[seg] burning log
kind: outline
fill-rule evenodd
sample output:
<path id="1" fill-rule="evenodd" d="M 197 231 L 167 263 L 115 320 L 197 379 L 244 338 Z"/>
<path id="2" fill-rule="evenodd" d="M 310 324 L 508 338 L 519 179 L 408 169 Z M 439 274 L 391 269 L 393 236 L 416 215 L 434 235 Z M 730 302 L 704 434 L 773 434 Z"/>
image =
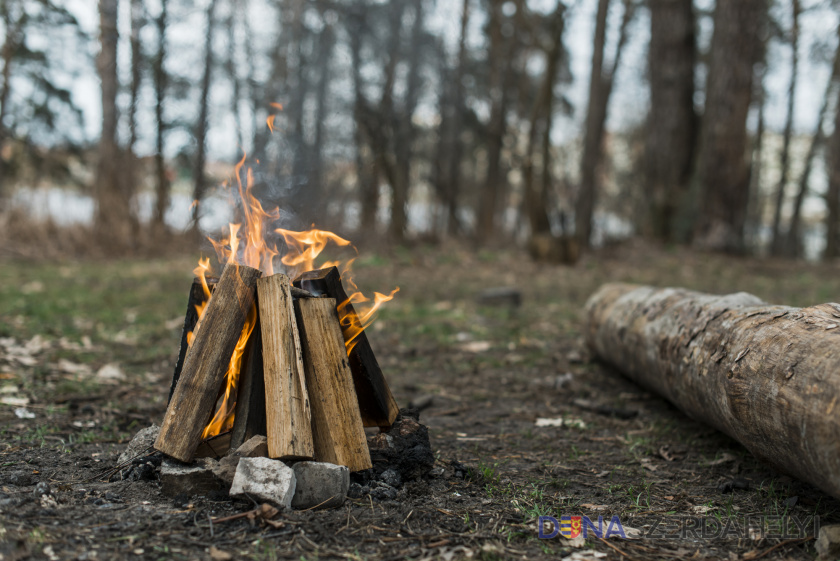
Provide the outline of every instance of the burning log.
<path id="1" fill-rule="evenodd" d="M 306 384 L 311 396 L 312 428 L 315 457 L 317 461 L 326 462 L 347 466 L 352 472 L 368 469 L 372 466 L 359 406 L 349 367 L 341 328 L 337 320 L 335 299 L 330 298 L 297 299 L 294 304 L 297 317 L 304 359 Z"/>
<path id="2" fill-rule="evenodd" d="M 398 408 L 364 331 L 360 331 L 360 320 L 342 285 L 340 273 L 335 266 L 303 273 L 295 279 L 294 285 L 316 294 L 325 295 L 337 302 L 337 309 L 341 324 L 345 344 L 353 345 L 349 353 L 349 365 L 353 380 L 364 426 L 390 427 L 399 412 Z"/>
<path id="3" fill-rule="evenodd" d="M 209 298 L 208 293 L 212 293 L 218 281 L 216 278 L 206 278 L 207 290 L 205 289 L 201 278 L 196 277 L 192 283 L 188 299 L 188 303 L 181 338 L 179 353 L 174 372 L 169 395 L 169 399 L 171 399 L 181 373 L 189 345 L 189 339 L 194 331 L 198 322 L 199 316 L 199 310 L 205 306 Z"/>
<path id="4" fill-rule="evenodd" d="M 262 345 L 265 350 L 264 361 L 265 394 L 266 398 L 268 449 L 270 458 L 296 459 L 312 458 L 314 453 L 311 428 L 311 413 L 305 378 L 300 340 L 293 306 L 290 280 L 286 275 L 277 274 L 259 280 L 257 284 L 259 308 L 262 324 Z"/>
<path id="5" fill-rule="evenodd" d="M 256 281 L 262 275 L 259 270 L 240 265 L 227 265 L 224 270 L 213 294 L 196 328 L 190 351 L 186 355 L 180 376 L 167 409 L 155 447 L 159 451 L 184 462 L 191 461 L 208 420 L 213 413 L 218 392 L 223 382 L 227 368 L 241 335 L 249 311 L 253 305 Z"/>
<path id="6" fill-rule="evenodd" d="M 713 296 L 681 289 L 658 289 L 621 284 L 607 284 L 587 301 L 586 342 L 602 360 L 611 364 L 638 383 L 664 396 L 689 416 L 717 428 L 740 442 L 756 456 L 840 499 L 840 408 L 837 403 L 840 398 L 840 304 L 823 304 L 807 308 L 772 306 L 749 294 L 741 293 L 725 296 Z"/>
<path id="7" fill-rule="evenodd" d="M 262 328 L 262 318 L 258 313 L 254 327 L 249 339 L 244 354 L 237 387 L 234 422 L 231 433 L 230 444 L 230 449 L 236 449 L 254 436 L 261 435 L 266 435 L 267 425 L 266 400 L 266 393 L 263 373 L 264 369 L 264 361 L 263 346 L 261 334 Z"/>

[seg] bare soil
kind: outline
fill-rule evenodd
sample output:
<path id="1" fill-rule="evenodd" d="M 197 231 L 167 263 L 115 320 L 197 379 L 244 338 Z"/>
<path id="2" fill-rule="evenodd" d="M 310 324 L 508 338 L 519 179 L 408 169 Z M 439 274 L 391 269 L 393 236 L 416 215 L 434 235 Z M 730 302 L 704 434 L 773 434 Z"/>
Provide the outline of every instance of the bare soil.
<path id="1" fill-rule="evenodd" d="M 350 499 L 339 509 L 283 513 L 270 522 L 244 519 L 212 523 L 216 519 L 252 509 L 254 504 L 221 496 L 166 497 L 156 481 L 109 481 L 117 458 L 134 432 L 162 418 L 179 335 L 172 305 L 151 319 L 145 340 L 114 341 L 93 325 L 90 345 L 83 345 L 84 327 L 59 344 L 62 332 L 45 332 L 40 349 L 18 352 L 36 335 L 17 299 L 30 305 L 52 293 L 42 265 L 2 262 L 0 280 L 18 287 L 47 282 L 46 290 L 0 292 L 0 320 L 7 345 L 0 348 L 0 382 L 5 396 L 26 397 L 32 418 L 19 418 L 14 404 L 0 406 L 0 559 L 488 559 L 783 559 L 814 559 L 812 516 L 823 525 L 840 522 L 840 502 L 759 462 L 734 440 L 691 420 L 663 400 L 589 357 L 580 340 L 583 303 L 602 282 L 620 280 L 725 293 L 746 290 L 775 303 L 803 305 L 836 299 L 840 283 L 837 266 L 751 260 L 661 250 L 631 244 L 602 250 L 573 267 L 535 264 L 509 251 L 472 253 L 457 247 L 419 247 L 367 256 L 356 266 L 360 286 L 384 292 L 397 284 L 402 289 L 368 334 L 400 405 L 432 396 L 420 419 L 428 425 L 437 468 L 425 478 L 404 484 L 395 500 Z M 538 539 L 538 516 L 603 516 L 605 529 L 615 515 L 629 539 L 589 537 L 582 545 L 562 538 Z M 85 365 L 91 373 L 116 361 L 125 374 L 119 381 L 79 376 L 73 391 L 59 391 L 71 375 L 62 360 Z M 523 295 L 522 306 L 482 305 L 475 299 L 486 287 L 516 287 Z M 189 268 L 161 286 L 172 301 L 187 301 Z M 185 266 L 183 259 L 138 266 L 137 278 Z M 792 528 L 785 537 L 773 526 L 786 515 L 806 524 L 802 531 Z M 537 426 L 537 419 L 564 419 L 564 426 Z M 714 521 L 734 529 L 722 537 Z M 770 525 L 770 535 L 757 531 L 761 520 Z M 88 268 L 101 265 L 85 263 L 66 266 Z M 126 278 L 114 278 L 118 290 Z"/>

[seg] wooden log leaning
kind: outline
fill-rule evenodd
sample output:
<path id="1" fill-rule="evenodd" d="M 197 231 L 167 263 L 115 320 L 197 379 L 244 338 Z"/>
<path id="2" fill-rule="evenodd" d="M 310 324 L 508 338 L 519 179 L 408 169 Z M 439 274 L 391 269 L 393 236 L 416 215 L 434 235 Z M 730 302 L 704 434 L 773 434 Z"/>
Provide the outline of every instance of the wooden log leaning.
<path id="1" fill-rule="evenodd" d="M 265 405 L 267 412 L 267 427 L 268 449 L 270 458 L 301 459 L 314 457 L 311 427 L 311 412 L 305 377 L 300 340 L 292 300 L 290 279 L 281 273 L 260 279 L 257 283 L 259 309 L 262 325 L 262 345 L 264 350 Z"/>
<path id="2" fill-rule="evenodd" d="M 746 292 L 718 297 L 682 289 L 659 289 L 622 284 L 607 284 L 587 301 L 586 342 L 598 357 L 643 386 L 664 396 L 689 416 L 710 425 L 736 439 L 760 459 L 840 499 L 840 325 L 840 304 L 831 303 L 802 308 L 769 305 Z"/>
<path id="3" fill-rule="evenodd" d="M 294 303 L 301 338 L 307 387 L 309 391 L 312 416 L 312 428 L 315 460 L 347 466 L 352 473 L 372 467 L 369 450 L 348 362 L 342 333 L 338 322 L 335 300 L 326 298 L 298 299 Z"/>
<path id="4" fill-rule="evenodd" d="M 229 364 L 232 353 L 240 336 L 247 315 L 254 301 L 256 280 L 262 275 L 260 271 L 246 266 L 229 264 L 225 268 L 213 294 L 197 326 L 192 346 L 186 356 L 181 374 L 168 406 L 155 447 L 158 451 L 184 462 L 191 461 L 200 441 L 200 435 L 213 413 L 217 396 Z"/>
<path id="5" fill-rule="evenodd" d="M 364 331 L 357 336 L 355 345 L 349 354 L 349 364 L 359 402 L 359 406 L 364 426 L 389 428 L 400 412 Z M 348 297 L 342 285 L 340 273 L 335 266 L 303 273 L 294 280 L 295 286 L 316 294 L 324 295 L 336 300 L 338 305 L 347 301 Z M 349 302 L 342 311 L 349 316 L 357 317 L 357 313 Z M 345 334 L 345 339 L 349 338 L 349 334 Z M 342 317 L 343 322 L 349 321 Z"/>
<path id="6" fill-rule="evenodd" d="M 182 331 L 178 356 L 173 374 L 169 395 L 169 400 L 171 398 L 181 373 L 186 355 L 189 347 L 188 340 L 188 334 L 194 332 L 198 321 L 198 312 L 197 307 L 207 302 L 207 296 L 200 279 L 196 277 L 193 281 L 188 298 L 188 303 L 183 326 Z M 211 294 L 218 282 L 217 278 L 206 277 L 206 281 Z"/>

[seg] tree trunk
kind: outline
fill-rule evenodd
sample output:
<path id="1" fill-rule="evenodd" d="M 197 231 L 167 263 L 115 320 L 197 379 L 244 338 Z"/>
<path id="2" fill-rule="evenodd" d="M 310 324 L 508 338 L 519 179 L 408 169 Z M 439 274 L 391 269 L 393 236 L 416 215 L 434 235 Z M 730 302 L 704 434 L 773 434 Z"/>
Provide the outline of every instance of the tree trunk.
<path id="1" fill-rule="evenodd" d="M 200 207 L 206 190 L 206 179 L 204 170 L 206 161 L 206 139 L 208 127 L 209 99 L 209 93 L 214 62 L 213 49 L 213 44 L 215 24 L 215 11 L 217 0 L 210 0 L 206 14 L 206 31 L 204 50 L 204 65 L 199 102 L 199 114 L 195 130 L 195 135 L 197 147 L 193 175 L 194 175 L 192 229 L 197 233 L 199 229 Z"/>
<path id="2" fill-rule="evenodd" d="M 812 136 L 808 151 L 805 158 L 804 168 L 800 177 L 797 194 L 794 203 L 790 226 L 788 230 L 785 245 L 785 249 L 788 256 L 795 257 L 802 255 L 803 245 L 801 226 L 801 209 L 809 188 L 810 177 L 817 152 L 825 140 L 824 122 L 829 106 L 829 102 L 835 84 L 840 76 L 840 47 L 836 50 L 832 69 L 832 73 L 829 79 L 818 116 L 816 130 Z M 836 32 L 840 37 L 840 25 Z"/>
<path id="3" fill-rule="evenodd" d="M 142 79 L 143 54 L 140 39 L 140 34 L 145 22 L 144 7 L 141 0 L 130 0 L 131 19 L 130 23 L 131 27 L 130 33 L 131 61 L 130 104 L 128 117 L 129 133 L 129 139 L 127 149 L 129 157 L 133 158 L 133 152 L 137 137 L 137 108 L 139 100 L 139 92 Z"/>
<path id="4" fill-rule="evenodd" d="M 619 65 L 622 52 L 627 39 L 628 26 L 633 14 L 633 4 L 628 0 L 624 2 L 624 13 L 619 32 L 619 38 L 612 67 L 605 73 L 604 62 L 607 16 L 610 0 L 599 0 L 596 16 L 596 24 L 587 113 L 585 125 L 583 152 L 581 160 L 581 180 L 575 212 L 576 236 L 582 249 L 590 246 L 593 227 L 593 219 L 599 186 L 598 169 L 601 163 L 603 139 L 608 106 L 613 84 L 615 72 Z"/>
<path id="5" fill-rule="evenodd" d="M 133 243 L 133 218 L 131 210 L 131 194 L 128 188 L 122 164 L 123 157 L 117 141 L 117 129 L 119 116 L 116 101 L 119 85 L 117 71 L 117 49 L 118 37 L 117 22 L 118 0 L 99 0 L 100 28 L 100 50 L 96 62 L 101 84 L 102 126 L 98 154 L 98 162 L 95 181 L 95 189 L 97 206 L 95 217 L 96 234 L 102 241 L 104 247 L 114 251 L 123 251 Z"/>
<path id="6" fill-rule="evenodd" d="M 758 95 L 755 102 L 758 106 L 757 129 L 751 148 L 750 175 L 748 207 L 745 228 L 745 246 L 755 248 L 758 244 L 763 223 L 764 207 L 764 197 L 762 191 L 763 162 L 765 129 L 767 102 L 767 96 L 764 84 L 764 78 L 766 71 L 766 65 L 758 77 L 759 84 L 757 85 Z"/>
<path id="7" fill-rule="evenodd" d="M 565 5 L 558 3 L 556 10 L 551 16 L 553 25 L 552 34 L 553 41 L 546 53 L 546 67 L 543 80 L 541 84 L 531 112 L 528 136 L 523 167 L 523 186 L 525 203 L 532 235 L 551 232 L 546 196 L 550 181 L 550 132 L 552 120 L 554 88 L 563 47 L 562 41 Z M 539 136 L 543 143 L 542 158 L 542 181 L 538 184 L 534 178 L 534 161 Z"/>
<path id="8" fill-rule="evenodd" d="M 11 4 L 10 0 L 4 0 L 0 6 L 5 38 L 0 56 L 2 56 L 3 64 L 0 87 L 0 201 L 7 196 L 8 181 L 6 176 L 5 163 L 2 153 L 7 134 L 5 124 L 5 120 L 9 112 L 8 107 L 11 89 L 11 73 L 13 57 L 17 47 L 20 23 L 13 21 Z"/>
<path id="9" fill-rule="evenodd" d="M 449 124 L 451 146 L 448 156 L 448 168 L 446 172 L 446 200 L 448 233 L 453 236 L 459 234 L 461 230 L 460 220 L 458 216 L 458 201 L 461 181 L 460 172 L 463 150 L 463 146 L 461 138 L 463 124 L 464 102 L 465 95 L 463 81 L 466 70 L 467 58 L 466 37 L 470 16 L 469 6 L 470 0 L 463 0 L 461 14 L 457 61 L 453 85 L 452 118 Z"/>
<path id="10" fill-rule="evenodd" d="M 165 142 L 164 138 L 166 127 L 163 110 L 167 87 L 167 75 L 165 69 L 167 17 L 167 2 L 163 1 L 161 5 L 161 10 L 156 20 L 156 24 L 158 35 L 158 48 L 153 64 L 153 77 L 155 96 L 156 146 L 155 150 L 156 202 L 153 223 L 154 230 L 161 233 L 165 228 L 165 214 L 170 202 L 170 183 L 167 175 L 164 156 Z"/>
<path id="11" fill-rule="evenodd" d="M 715 251 L 742 252 L 744 248 L 744 228 L 748 203 L 750 176 L 746 122 L 751 100 L 754 66 L 760 59 L 763 51 L 762 36 L 768 7 L 767 0 L 719 0 L 715 9 L 715 26 L 709 54 L 710 61 L 706 92 L 706 103 L 701 134 L 698 173 L 702 192 L 701 213 L 695 234 L 695 243 L 698 247 Z"/>
<path id="12" fill-rule="evenodd" d="M 227 55 L 224 65 L 232 89 L 231 94 L 231 111 L 235 121 L 234 131 L 236 143 L 237 155 L 236 159 L 240 159 L 239 152 L 244 149 L 242 126 L 244 122 L 241 112 L 242 91 L 240 79 L 237 70 L 236 56 L 238 51 L 238 46 L 236 30 L 237 26 L 237 17 L 247 17 L 247 13 L 243 13 L 236 0 L 229 3 L 229 11 L 225 26 L 228 32 L 228 42 Z"/>
<path id="13" fill-rule="evenodd" d="M 840 338 L 840 304 L 823 304 L 807 308 L 772 306 L 746 293 L 717 297 L 681 289 L 659 289 L 620 284 L 607 284 L 587 301 L 586 342 L 597 356 L 643 386 L 662 395 L 690 417 L 706 423 L 738 440 L 756 456 L 840 499 L 840 405 L 840 355 L 836 351 Z"/>
<path id="14" fill-rule="evenodd" d="M 780 156 L 780 177 L 776 192 L 773 223 L 772 225 L 771 254 L 777 256 L 783 253 L 783 241 L 781 227 L 781 219 L 789 173 L 789 160 L 790 144 L 793 131 L 796 86 L 798 75 L 799 58 L 798 54 L 799 36 L 799 19 L 801 8 L 799 0 L 792 0 L 792 13 L 791 46 L 792 55 L 791 76 L 789 86 L 786 122 L 783 134 L 783 143 Z"/>
<path id="15" fill-rule="evenodd" d="M 351 33 L 349 39 L 351 55 L 352 78 L 354 98 L 354 152 L 357 181 L 357 189 L 359 194 L 361 210 L 360 229 L 375 234 L 379 197 L 378 181 L 371 169 L 372 165 L 368 162 L 367 153 L 368 149 L 364 130 L 365 110 L 366 102 L 363 91 L 363 84 L 361 74 L 362 61 L 361 56 L 361 37 L 359 33 Z M 363 6 L 356 4 L 356 11 L 347 19 L 357 26 L 361 26 L 363 19 Z"/>
<path id="16" fill-rule="evenodd" d="M 323 169 L 325 130 L 328 109 L 327 105 L 330 81 L 332 70 L 330 63 L 333 55 L 335 43 L 335 33 L 331 24 L 326 23 L 320 33 L 318 45 L 318 64 L 319 72 L 315 87 L 315 98 L 316 102 L 314 124 L 315 129 L 313 142 L 309 152 L 308 162 L 310 167 L 308 175 L 310 179 L 306 190 L 308 205 L 312 212 L 312 220 L 318 224 L 325 216 L 325 211 L 323 203 L 323 197 L 326 192 Z"/>
<path id="17" fill-rule="evenodd" d="M 694 153 L 697 121 L 694 109 L 694 72 L 696 51 L 692 0 L 650 0 L 651 36 L 648 57 L 648 67 L 650 87 L 650 110 L 646 127 L 645 160 L 645 187 L 648 194 L 649 219 L 644 229 L 647 234 L 663 242 L 670 243 L 678 241 L 678 230 L 675 220 L 686 201 Z"/>
<path id="18" fill-rule="evenodd" d="M 406 91 L 401 113 L 394 138 L 395 142 L 394 149 L 397 181 L 392 184 L 392 201 L 390 234 L 392 240 L 399 241 L 404 239 L 408 224 L 408 205 L 411 183 L 411 166 L 413 154 L 413 146 L 416 135 L 413 118 L 419 99 L 421 81 L 420 68 L 422 47 L 421 43 L 424 30 L 425 17 L 423 0 L 414 0 L 414 18 L 411 30 L 410 48 L 407 59 L 408 73 L 406 80 Z"/>
<path id="19" fill-rule="evenodd" d="M 476 232 L 476 243 L 486 243 L 494 238 L 497 234 L 496 218 L 500 191 L 504 182 L 502 160 L 502 151 L 506 132 L 510 82 L 513 72 L 514 38 L 506 38 L 503 32 L 504 24 L 502 10 L 503 1 L 491 0 L 488 28 L 490 46 L 488 52 L 487 64 L 490 72 L 489 93 L 491 107 L 487 135 L 487 167 L 484 186 L 479 200 L 478 221 Z"/>
<path id="20" fill-rule="evenodd" d="M 827 209 L 826 220 L 826 245 L 823 258 L 827 260 L 840 257 L 840 95 L 838 95 L 838 108 L 835 112 L 834 131 L 830 139 L 826 156 L 828 172 L 828 187 L 826 195 L 826 205 Z"/>

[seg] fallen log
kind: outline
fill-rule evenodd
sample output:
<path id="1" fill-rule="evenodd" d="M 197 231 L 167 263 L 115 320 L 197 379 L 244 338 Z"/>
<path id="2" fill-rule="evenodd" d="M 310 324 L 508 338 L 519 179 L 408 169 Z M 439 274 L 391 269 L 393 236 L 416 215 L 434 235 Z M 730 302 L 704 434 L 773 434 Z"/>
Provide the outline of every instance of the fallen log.
<path id="1" fill-rule="evenodd" d="M 159 451 L 183 462 L 191 461 L 200 442 L 201 435 L 213 413 L 217 398 L 234 349 L 240 336 L 248 313 L 254 302 L 256 282 L 261 275 L 259 270 L 239 265 L 227 265 L 206 308 L 195 329 L 195 337 L 184 361 L 183 368 L 169 403 L 155 447 Z"/>
<path id="2" fill-rule="evenodd" d="M 675 288 L 659 289 L 622 284 L 607 284 L 594 294 L 586 304 L 586 342 L 598 357 L 643 386 L 664 396 L 689 416 L 710 425 L 739 441 L 753 454 L 781 470 L 840 498 L 840 305 L 831 303 L 803 308 L 770 305 L 744 292 L 721 297 Z"/>

